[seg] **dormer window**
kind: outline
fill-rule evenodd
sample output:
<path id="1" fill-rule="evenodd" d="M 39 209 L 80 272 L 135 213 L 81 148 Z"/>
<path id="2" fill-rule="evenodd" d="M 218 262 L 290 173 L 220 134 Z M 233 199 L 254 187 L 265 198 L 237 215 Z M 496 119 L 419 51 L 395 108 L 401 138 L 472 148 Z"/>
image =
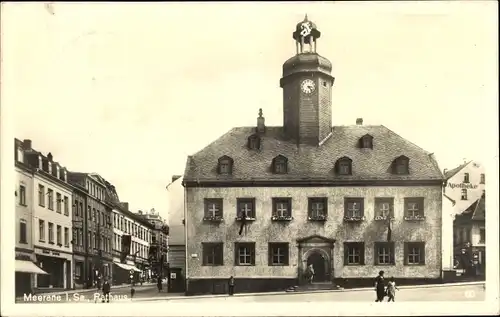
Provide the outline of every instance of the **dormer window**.
<path id="1" fill-rule="evenodd" d="M 403 155 L 395 159 L 393 163 L 393 173 L 399 175 L 405 175 L 409 174 L 409 158 Z"/>
<path id="2" fill-rule="evenodd" d="M 338 175 L 352 175 L 352 161 L 350 158 L 346 157 L 341 157 L 343 158 L 338 159 L 336 163 L 336 171 Z"/>
<path id="3" fill-rule="evenodd" d="M 360 138 L 359 143 L 360 148 L 373 149 L 373 138 L 371 135 L 367 134 Z"/>
<path id="4" fill-rule="evenodd" d="M 39 167 L 37 167 L 41 170 L 43 170 L 43 160 L 41 155 L 40 154 L 38 158 L 39 162 Z"/>
<path id="5" fill-rule="evenodd" d="M 17 161 L 23 163 L 24 161 L 24 154 L 23 150 L 19 145 L 17 148 Z"/>
<path id="6" fill-rule="evenodd" d="M 218 173 L 222 175 L 231 175 L 232 173 L 233 163 L 233 159 L 227 156 L 222 156 L 218 161 Z"/>
<path id="7" fill-rule="evenodd" d="M 274 158 L 272 163 L 273 173 L 278 174 L 286 174 L 288 169 L 287 162 L 288 162 L 287 158 L 281 155 L 278 155 L 278 156 Z"/>
<path id="8" fill-rule="evenodd" d="M 248 137 L 248 143 L 247 145 L 250 150 L 256 150 L 260 149 L 260 137 L 257 135 L 255 134 Z"/>

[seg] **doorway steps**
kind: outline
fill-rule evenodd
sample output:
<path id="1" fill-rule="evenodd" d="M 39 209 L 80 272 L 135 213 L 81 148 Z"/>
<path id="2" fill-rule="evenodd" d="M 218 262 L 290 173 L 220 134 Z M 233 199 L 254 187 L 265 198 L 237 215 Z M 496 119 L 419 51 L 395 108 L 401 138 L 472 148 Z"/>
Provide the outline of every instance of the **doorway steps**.
<path id="1" fill-rule="evenodd" d="M 306 292 L 310 291 L 331 290 L 341 290 L 342 288 L 340 286 L 330 282 L 315 282 L 311 284 L 306 284 L 298 286 L 296 286 L 287 290 L 287 292 Z"/>

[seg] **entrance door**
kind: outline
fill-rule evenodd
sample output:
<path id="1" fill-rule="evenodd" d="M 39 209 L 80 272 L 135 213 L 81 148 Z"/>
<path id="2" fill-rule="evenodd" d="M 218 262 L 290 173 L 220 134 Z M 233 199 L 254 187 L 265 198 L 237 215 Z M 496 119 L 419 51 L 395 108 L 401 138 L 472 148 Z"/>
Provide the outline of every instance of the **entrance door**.
<path id="1" fill-rule="evenodd" d="M 324 258 L 322 254 L 318 252 L 314 252 L 309 256 L 307 260 L 307 264 L 308 266 L 312 264 L 315 273 L 313 279 L 314 282 L 321 282 L 326 281 L 328 280 L 327 275 L 327 270 L 326 270 L 328 266 L 327 259 Z"/>

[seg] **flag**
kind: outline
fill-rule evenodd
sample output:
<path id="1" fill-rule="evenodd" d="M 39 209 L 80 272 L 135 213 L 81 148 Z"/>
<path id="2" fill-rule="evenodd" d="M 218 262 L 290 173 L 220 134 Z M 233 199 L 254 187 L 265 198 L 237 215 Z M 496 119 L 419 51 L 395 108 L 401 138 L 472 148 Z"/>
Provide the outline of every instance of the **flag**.
<path id="1" fill-rule="evenodd" d="M 241 224 L 239 232 L 240 237 L 241 236 L 246 225 L 246 212 L 244 211 L 242 211 L 241 216 Z"/>
<path id="2" fill-rule="evenodd" d="M 387 241 L 389 242 L 391 241 L 392 231 L 392 227 L 391 218 L 390 214 L 387 218 Z"/>

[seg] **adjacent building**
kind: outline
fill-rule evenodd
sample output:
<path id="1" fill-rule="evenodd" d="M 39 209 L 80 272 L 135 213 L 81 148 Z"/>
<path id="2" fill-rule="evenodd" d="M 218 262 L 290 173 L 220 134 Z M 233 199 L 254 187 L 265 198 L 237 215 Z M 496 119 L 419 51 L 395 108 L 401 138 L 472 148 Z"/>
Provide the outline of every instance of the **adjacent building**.
<path id="1" fill-rule="evenodd" d="M 86 218 L 83 223 L 74 222 L 74 228 L 82 231 L 82 235 L 86 235 L 86 243 L 84 243 L 86 260 L 86 264 L 78 266 L 85 270 L 84 279 L 86 287 L 91 287 L 99 284 L 104 277 L 108 278 L 112 276 L 112 244 L 113 232 L 111 216 L 111 207 L 106 201 L 106 192 L 107 188 L 102 178 L 97 173 L 89 173 L 71 172 L 69 175 L 69 181 L 85 198 L 85 203 L 81 205 L 86 206 L 85 214 Z M 78 219 L 82 219 L 81 215 Z"/>
<path id="2" fill-rule="evenodd" d="M 24 140 L 18 149 L 22 148 L 24 159 L 24 164 L 30 168 L 33 173 L 33 180 L 30 193 L 33 205 L 31 222 L 32 226 L 31 233 L 36 264 L 48 274 L 36 274 L 32 286 L 37 289 L 68 289 L 73 288 L 72 268 L 73 256 L 73 250 L 71 242 L 72 232 L 72 217 L 73 213 L 72 206 L 72 187 L 67 180 L 67 171 L 62 165 L 55 161 L 51 153 L 44 155 L 33 148 L 31 140 Z"/>
<path id="3" fill-rule="evenodd" d="M 434 156 L 382 125 L 364 125 L 361 118 L 354 125 L 332 126 L 332 90 L 334 83 L 331 61 L 316 53 L 316 44 L 321 33 L 307 18 L 296 26 L 293 36 L 297 50 L 295 55 L 284 63 L 280 85 L 283 89 L 283 127 L 266 126 L 262 110 L 254 127 L 236 127 L 187 159 L 183 182 L 185 193 L 186 262 L 187 294 L 225 292 L 229 275 L 236 278 L 236 292 L 281 290 L 303 282 L 307 266 L 312 265 L 315 271 L 314 283 L 346 283 L 373 286 L 373 278 L 381 270 L 403 283 L 410 280 L 435 281 L 441 279 L 441 218 L 443 177 Z"/>
<path id="4" fill-rule="evenodd" d="M 169 204 L 168 215 L 169 236 L 168 239 L 168 260 L 170 267 L 171 275 L 175 276 L 175 283 L 172 279 L 172 287 L 173 287 L 172 291 L 181 292 L 185 291 L 186 255 L 184 221 L 184 188 L 182 185 L 183 178 L 179 175 L 172 176 L 172 182 L 167 187 L 167 191 Z"/>
<path id="5" fill-rule="evenodd" d="M 148 212 L 144 212 L 140 211 L 137 215 L 149 222 L 153 227 L 151 234 L 149 258 L 151 266 L 152 274 L 154 277 L 169 278 L 170 276 L 168 257 L 168 249 L 169 227 L 166 222 L 155 209 L 152 209 Z"/>
<path id="6" fill-rule="evenodd" d="M 22 141 L 15 139 L 15 161 L 16 183 L 15 198 L 16 196 L 15 215 L 15 236 L 15 291 L 16 297 L 33 292 L 35 285 L 36 274 L 48 274 L 35 264 L 36 258 L 34 253 L 33 234 L 33 211 L 35 202 L 34 185 L 34 170 L 24 162 L 24 150 Z"/>
<path id="7" fill-rule="evenodd" d="M 479 162 L 470 160 L 465 162 L 457 167 L 450 170 L 444 169 L 445 181 L 443 187 L 443 251 L 443 279 L 451 279 L 455 278 L 457 265 L 464 269 L 463 252 L 462 250 L 467 250 L 466 255 L 470 257 L 470 261 L 464 261 L 470 264 L 475 253 L 471 251 L 472 243 L 471 239 L 472 235 L 472 228 L 476 225 L 480 225 L 481 221 L 471 219 L 474 207 L 485 193 L 485 167 Z M 476 254 L 482 264 L 484 259 Z M 463 225 L 465 221 L 468 225 Z M 484 256 L 484 251 L 480 256 Z"/>

